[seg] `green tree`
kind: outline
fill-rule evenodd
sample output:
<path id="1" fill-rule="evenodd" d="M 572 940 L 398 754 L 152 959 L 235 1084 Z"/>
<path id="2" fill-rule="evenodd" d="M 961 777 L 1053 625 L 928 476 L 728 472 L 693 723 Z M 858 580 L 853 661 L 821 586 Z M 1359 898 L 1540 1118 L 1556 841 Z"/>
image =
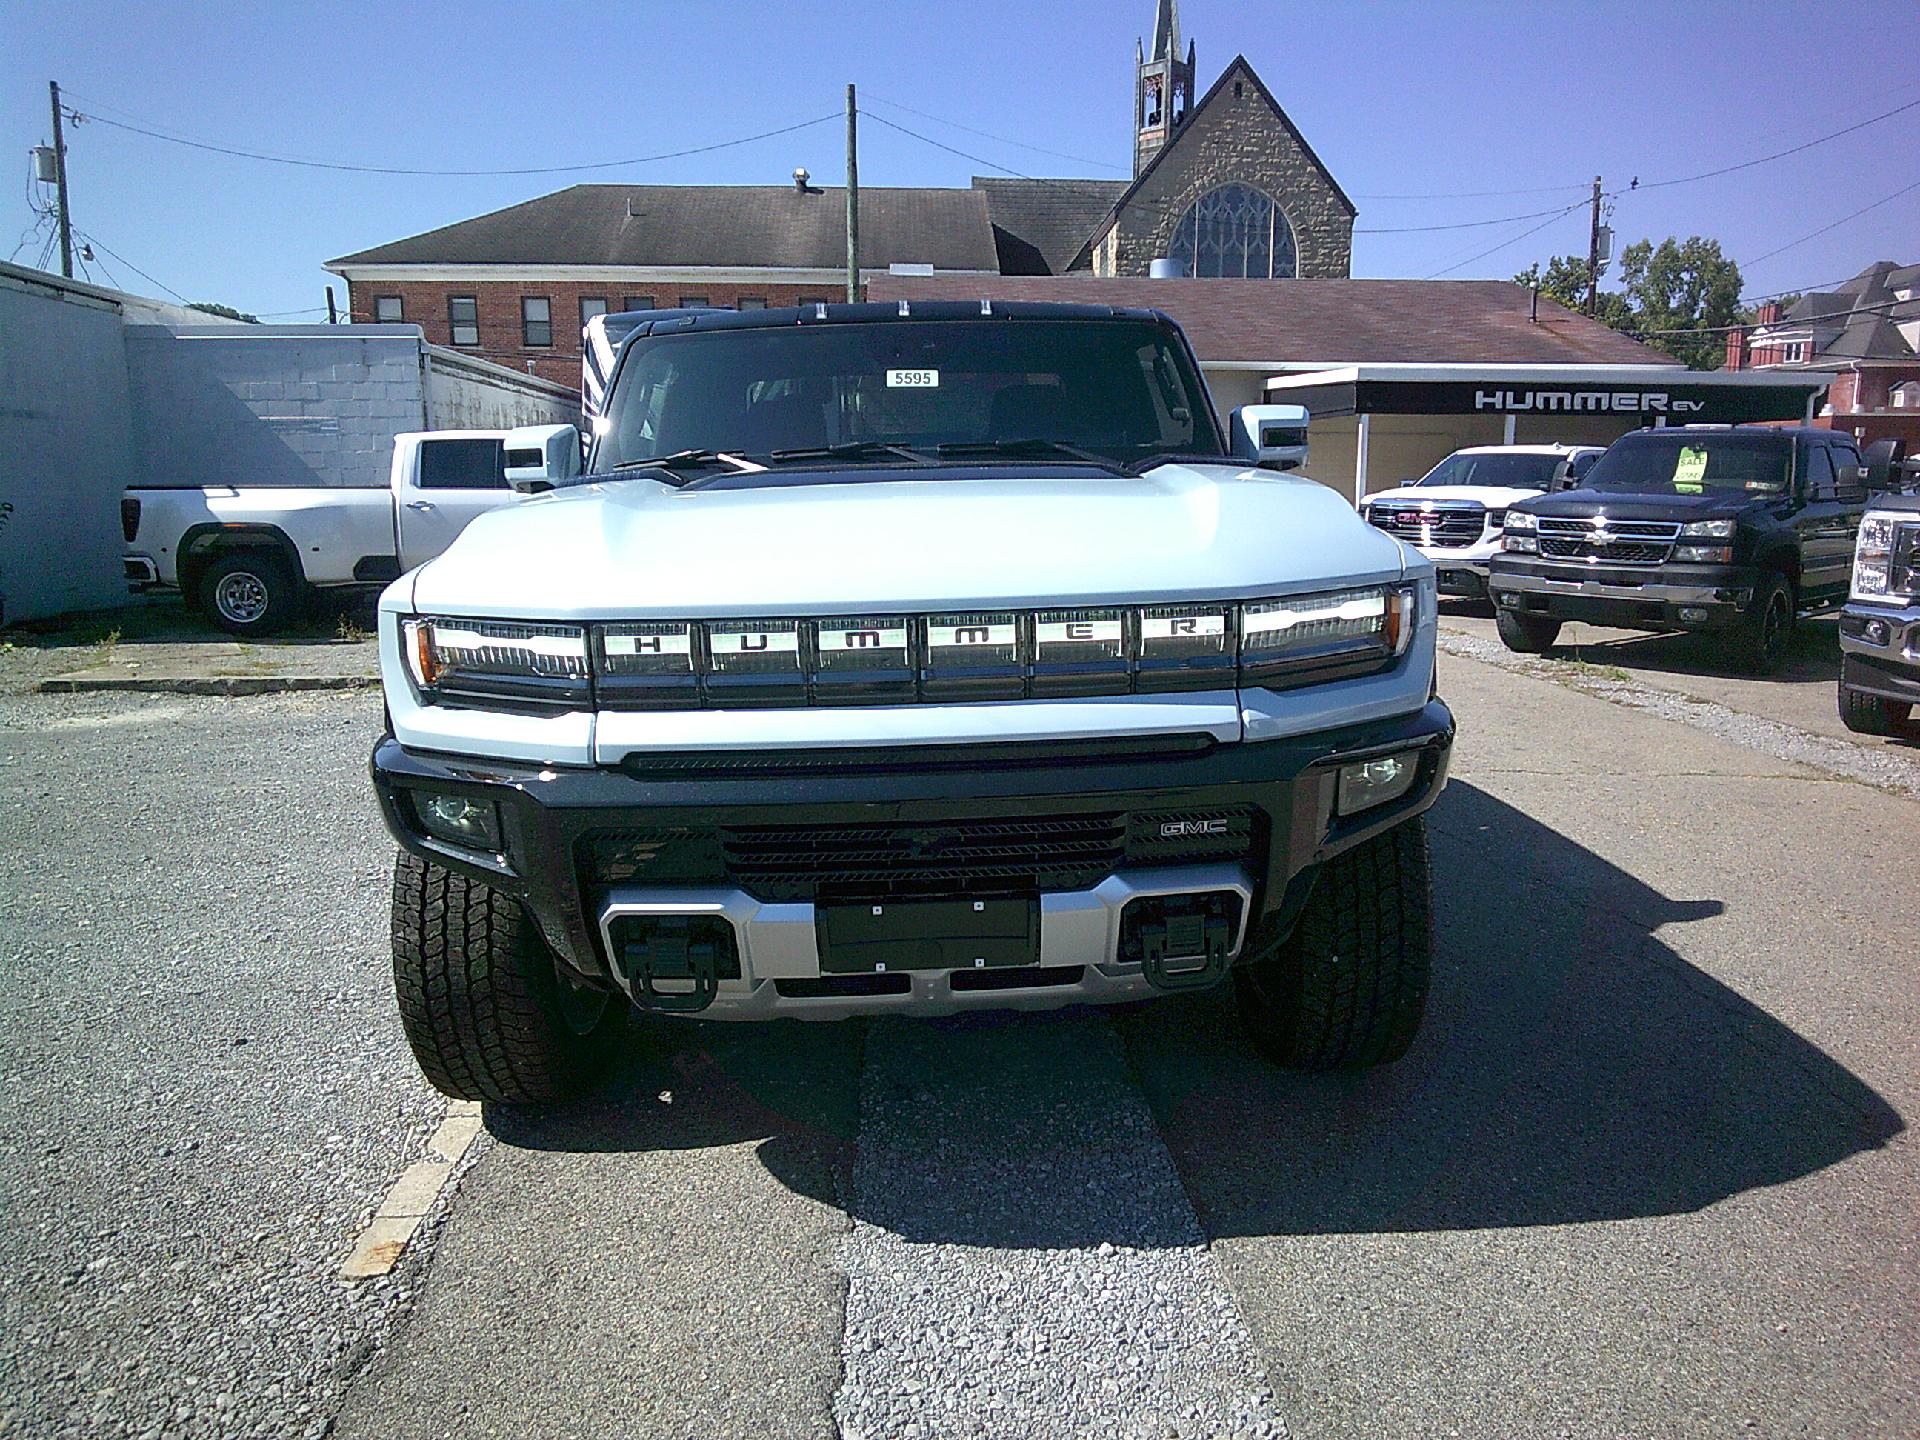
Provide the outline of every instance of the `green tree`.
<path id="1" fill-rule="evenodd" d="M 1599 292 L 1597 319 L 1699 369 L 1717 369 L 1724 359 L 1724 327 L 1750 321 L 1751 315 L 1739 303 L 1742 280 L 1737 264 L 1723 255 L 1718 242 L 1695 236 L 1683 241 L 1670 237 L 1656 246 L 1647 238 L 1626 247 L 1619 255 L 1620 290 Z M 1514 278 L 1521 284 L 1538 285 L 1543 294 L 1574 310 L 1584 310 L 1587 271 L 1584 257 L 1562 256 L 1551 258 L 1543 269 L 1538 263 Z"/>
<path id="2" fill-rule="evenodd" d="M 250 324 L 260 323 L 258 316 L 215 302 L 192 302 L 188 308 L 217 316 Z"/>

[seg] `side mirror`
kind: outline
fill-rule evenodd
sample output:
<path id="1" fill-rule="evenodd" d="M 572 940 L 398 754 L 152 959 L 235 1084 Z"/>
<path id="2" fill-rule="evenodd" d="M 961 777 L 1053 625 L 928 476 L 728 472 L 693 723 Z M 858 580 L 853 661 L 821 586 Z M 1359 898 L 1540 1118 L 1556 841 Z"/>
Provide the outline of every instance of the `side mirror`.
<path id="1" fill-rule="evenodd" d="M 557 484 L 578 476 L 582 468 L 582 444 L 580 431 L 573 425 L 522 426 L 507 432 L 503 442 L 506 480 L 517 492 L 530 493 L 550 489 Z"/>
<path id="2" fill-rule="evenodd" d="M 1895 488 L 1895 478 L 1902 458 L 1903 442 L 1898 438 L 1889 437 L 1875 442 L 1868 447 L 1863 458 L 1863 477 L 1865 488 L 1870 492 L 1884 492 Z"/>
<path id="3" fill-rule="evenodd" d="M 1309 412 L 1305 406 L 1285 404 L 1257 404 L 1237 407 L 1230 415 L 1230 445 L 1235 456 L 1257 467 L 1285 471 L 1299 468 L 1308 458 Z"/>

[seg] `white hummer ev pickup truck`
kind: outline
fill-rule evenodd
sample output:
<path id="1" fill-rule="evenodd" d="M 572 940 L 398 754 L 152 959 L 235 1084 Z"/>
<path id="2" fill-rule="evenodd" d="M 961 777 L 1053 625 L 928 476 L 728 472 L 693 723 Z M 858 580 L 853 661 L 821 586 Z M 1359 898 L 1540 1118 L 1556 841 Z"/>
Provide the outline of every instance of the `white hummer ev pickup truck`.
<path id="1" fill-rule="evenodd" d="M 1454 725 L 1434 686 L 1435 590 L 1431 564 L 1362 520 L 1333 489 L 1276 470 L 1260 406 L 1235 412 L 1230 453 L 1184 335 L 1158 311 L 978 302 L 830 306 L 650 319 L 624 338 L 587 454 L 564 426 L 509 437 L 514 484 L 552 492 L 479 518 L 440 557 L 401 577 L 381 597 L 379 640 L 390 726 L 371 756 L 372 781 L 400 850 L 393 892 L 393 964 L 404 1027 L 427 1077 L 453 1096 L 524 1102 L 553 1098 L 589 1081 L 632 1007 L 719 1019 L 817 1018 L 1120 1001 L 1232 982 L 1250 1037 L 1277 1062 L 1312 1068 L 1373 1065 L 1401 1056 L 1421 1023 L 1432 939 L 1425 814 L 1444 784 Z"/>

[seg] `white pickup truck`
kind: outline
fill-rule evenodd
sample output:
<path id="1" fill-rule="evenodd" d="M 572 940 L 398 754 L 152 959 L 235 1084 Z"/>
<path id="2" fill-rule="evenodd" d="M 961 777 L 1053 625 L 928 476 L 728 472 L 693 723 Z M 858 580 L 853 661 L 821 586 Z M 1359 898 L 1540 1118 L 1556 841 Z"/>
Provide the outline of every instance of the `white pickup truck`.
<path id="1" fill-rule="evenodd" d="M 396 435 L 388 488 L 274 487 L 129 488 L 121 504 L 127 579 L 136 590 L 178 589 L 221 628 L 238 635 L 270 634 L 298 617 L 313 588 L 378 587 L 441 553 L 470 521 L 489 509 L 521 498 L 505 478 L 504 430 L 449 430 Z"/>

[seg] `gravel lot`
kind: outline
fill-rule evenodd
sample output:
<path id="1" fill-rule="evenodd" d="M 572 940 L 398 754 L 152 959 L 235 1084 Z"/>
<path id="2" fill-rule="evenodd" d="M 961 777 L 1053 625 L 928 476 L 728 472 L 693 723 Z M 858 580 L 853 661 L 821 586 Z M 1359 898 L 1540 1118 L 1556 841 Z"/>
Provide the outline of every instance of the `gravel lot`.
<path id="1" fill-rule="evenodd" d="M 0 1278 L 0 1433 L 28 1436 L 295 1435 L 322 1431 L 349 1376 L 414 1282 L 413 1271 L 350 1291 L 334 1275 L 364 1214 L 416 1152 L 445 1107 L 414 1072 L 394 1019 L 383 942 L 388 854 L 362 775 L 380 709 L 372 696 L 227 700 L 13 696 L 0 699 L 0 957 L 12 1021 L 0 1034 L 0 1227 L 10 1259 Z"/>
<path id="2" fill-rule="evenodd" d="M 1440 953 L 1429 1029 L 1406 1062 L 1369 1076 L 1291 1077 L 1252 1058 L 1218 995 L 1091 1013 L 815 1026 L 640 1025 L 605 1091 L 540 1115 L 491 1110 L 470 1170 L 393 1278 L 349 1289 L 334 1276 L 361 1222 L 445 1111 L 416 1075 L 393 1017 L 384 941 L 389 853 L 363 780 L 378 700 L 362 693 L 234 699 L 0 694 L 0 958 L 19 1020 L 0 1037 L 1 1434 L 26 1436 L 719 1437 L 1618 1435 L 1910 1436 L 1920 1405 L 1913 1114 L 1920 1100 L 1920 983 L 1905 951 L 1878 938 L 1920 924 L 1903 848 L 1914 806 L 1893 771 L 1858 784 L 1794 728 L 1730 708 L 1673 710 L 1638 686 L 1597 695 L 1482 663 L 1456 643 L 1441 676 L 1463 724 L 1454 785 L 1434 814 Z"/>

